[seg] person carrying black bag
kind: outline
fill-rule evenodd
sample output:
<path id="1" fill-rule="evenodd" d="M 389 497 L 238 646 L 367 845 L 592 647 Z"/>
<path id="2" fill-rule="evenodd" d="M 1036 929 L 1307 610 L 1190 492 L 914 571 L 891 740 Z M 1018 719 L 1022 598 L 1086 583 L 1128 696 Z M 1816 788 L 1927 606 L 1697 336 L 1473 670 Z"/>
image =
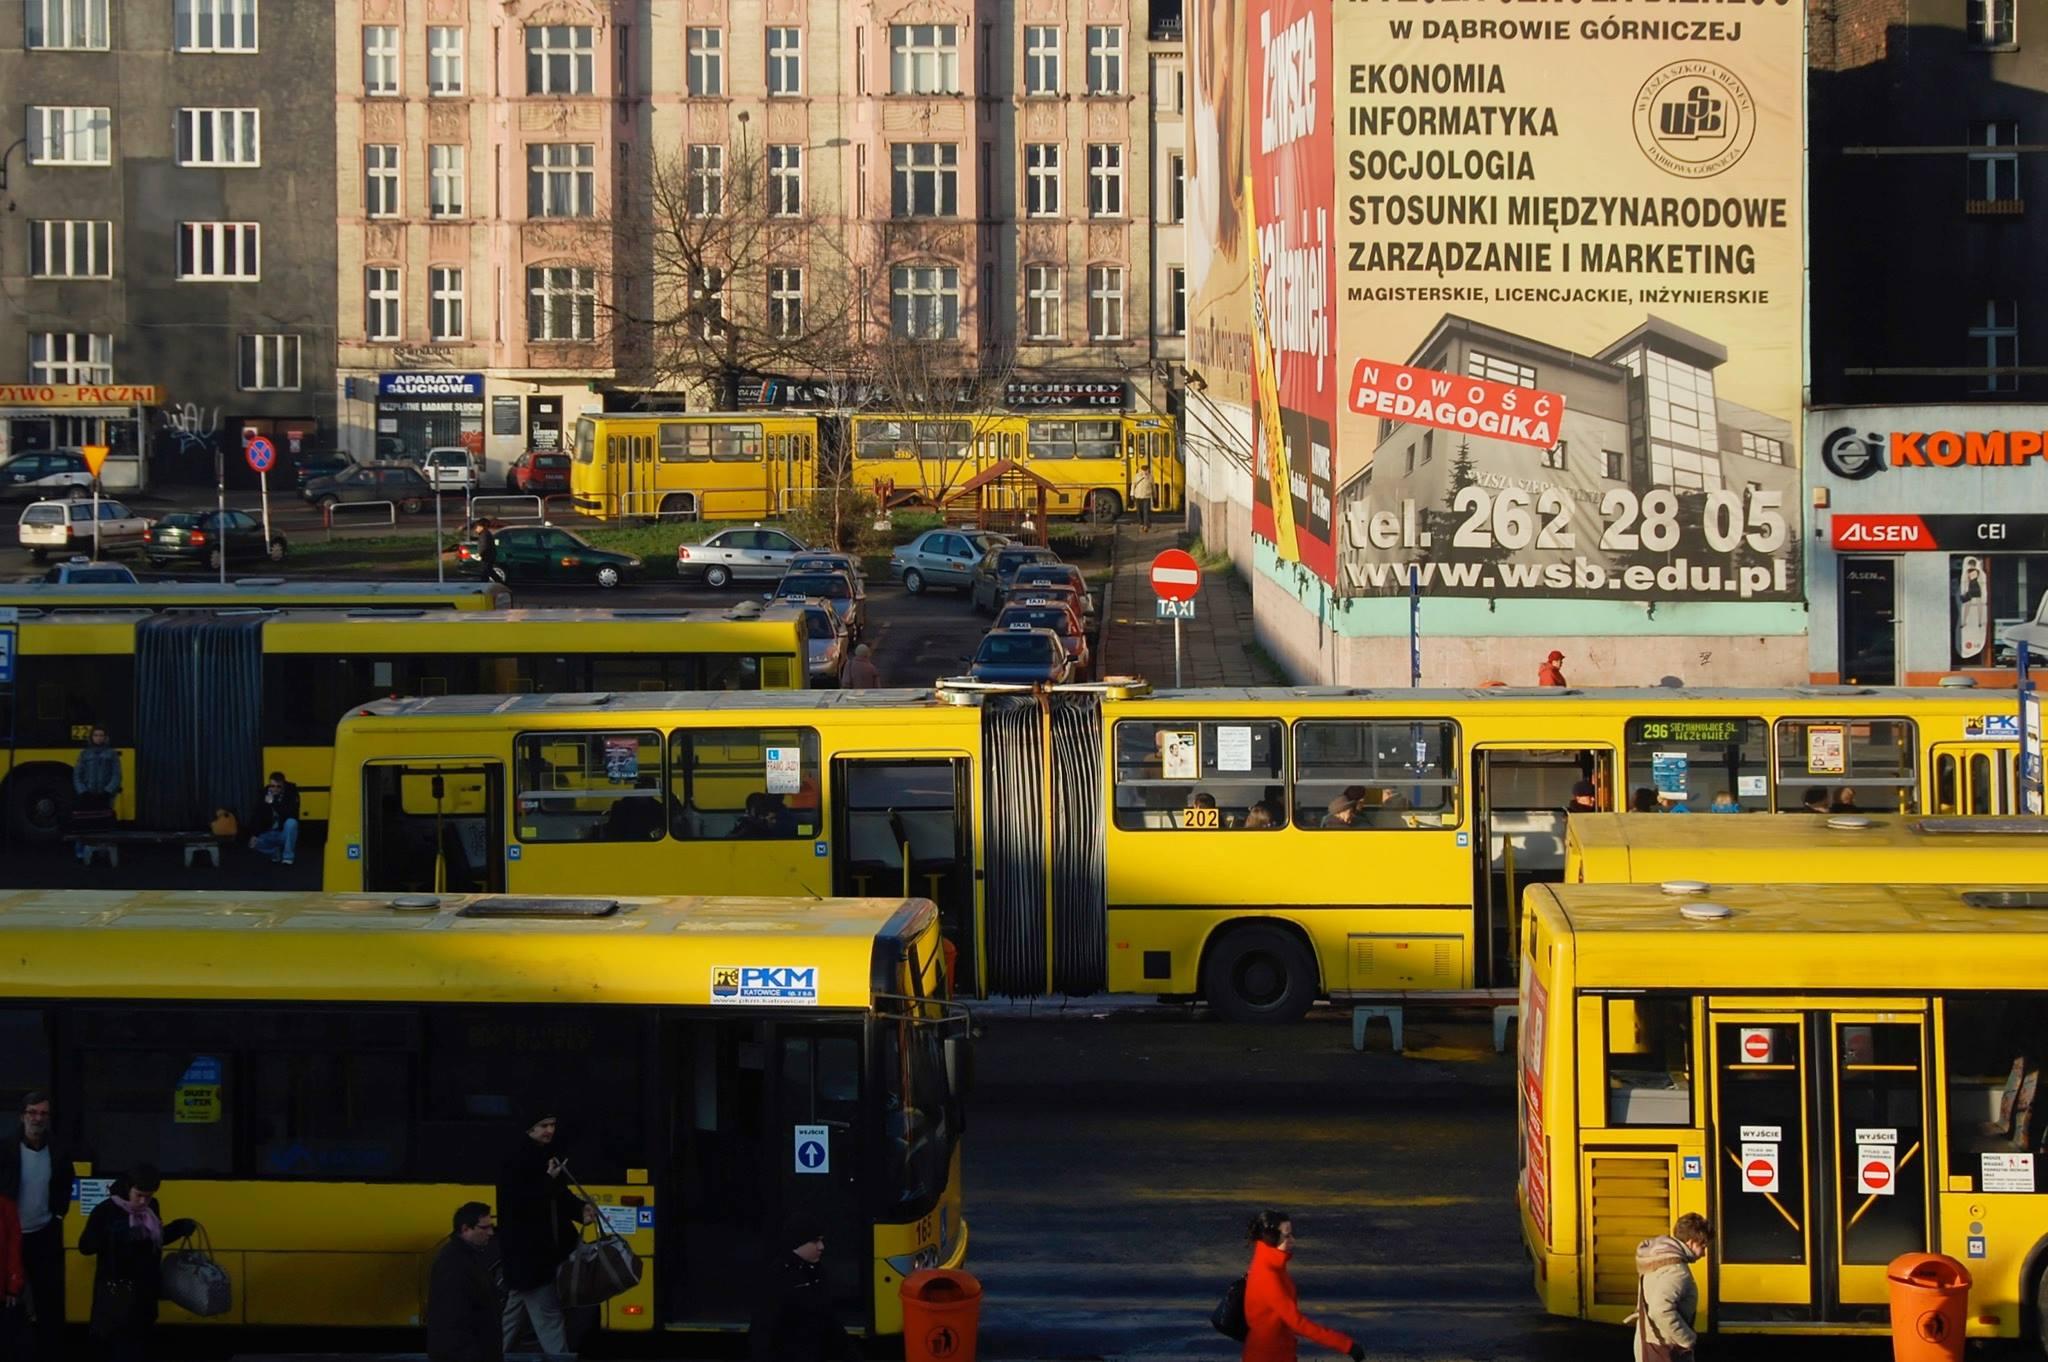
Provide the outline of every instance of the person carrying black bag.
<path id="1" fill-rule="evenodd" d="M 131 1174 L 113 1179 L 105 1200 L 95 1207 L 81 1231 L 78 1247 L 81 1254 L 96 1259 L 89 1331 L 93 1356 L 106 1362 L 146 1362 L 149 1337 L 157 1320 L 161 1283 L 161 1261 L 164 1243 L 188 1237 L 197 1226 L 190 1218 L 163 1224 L 156 1196 L 162 1181 L 156 1168 L 144 1163 Z"/>
<path id="2" fill-rule="evenodd" d="M 507 1352 L 515 1348 L 523 1331 L 530 1327 L 542 1352 L 551 1357 L 571 1356 L 568 1324 L 556 1287 L 556 1271 L 580 1243 L 580 1226 L 595 1219 L 595 1212 L 569 1187 L 564 1160 L 553 1155 L 558 1119 L 550 1109 L 539 1113 L 525 1131 L 501 1171 L 497 1186 L 498 1240 L 507 1298 L 504 1310 L 502 1341 Z"/>

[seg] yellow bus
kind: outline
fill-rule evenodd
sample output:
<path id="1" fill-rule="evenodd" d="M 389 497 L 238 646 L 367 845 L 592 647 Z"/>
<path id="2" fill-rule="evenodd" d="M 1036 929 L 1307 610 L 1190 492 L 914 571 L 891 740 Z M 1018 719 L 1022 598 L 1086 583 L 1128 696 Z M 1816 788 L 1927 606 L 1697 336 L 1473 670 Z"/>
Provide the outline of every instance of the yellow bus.
<path id="1" fill-rule="evenodd" d="M 932 506 L 1001 459 L 1011 460 L 1051 483 L 1048 512 L 1111 521 L 1133 505 L 1131 487 L 1140 468 L 1151 472 L 1155 508 L 1178 513 L 1184 497 L 1184 476 L 1172 417 L 1153 414 L 1036 411 L 953 415 L 865 414 L 852 417 L 846 444 L 854 486 L 874 490 L 887 504 Z"/>
<path id="2" fill-rule="evenodd" d="M 1917 884 L 2048 881 L 2048 820 L 2033 815 L 2002 818 L 1843 814 L 1724 820 L 1641 814 L 1573 814 L 1566 825 L 1565 883 L 1710 885 L 1768 883 L 1796 877 L 1803 882 Z"/>
<path id="3" fill-rule="evenodd" d="M 508 588 L 496 582 L 463 583 L 314 581 L 273 577 L 233 579 L 224 585 L 211 582 L 87 583 L 67 584 L 36 582 L 0 584 L 0 607 L 31 611 L 137 610 L 154 611 L 244 609 L 393 609 L 479 611 L 508 609 L 513 601 Z"/>
<path id="4" fill-rule="evenodd" d="M 23 618 L 18 625 L 15 687 L 0 693 L 0 800 L 12 837 L 41 841 L 61 834 L 72 803 L 72 764 L 96 724 L 122 752 L 124 775 L 117 813 L 151 828 L 182 831 L 205 828 L 218 806 L 245 811 L 269 771 L 281 770 L 301 789 L 303 818 L 326 818 L 335 721 L 354 704 L 395 695 L 555 693 L 598 704 L 609 694 L 648 691 L 789 689 L 807 684 L 802 612 L 794 605 L 745 603 L 727 609 L 464 611 L 61 612 Z"/>
<path id="5" fill-rule="evenodd" d="M 1888 1327 L 1886 1264 L 1904 1252 L 1942 1252 L 1965 1262 L 1973 1278 L 1967 1326 L 1970 1337 L 2037 1336 L 2048 1264 L 2047 1095 L 2037 1091 L 2048 1005 L 2048 889 L 1780 884 L 1715 888 L 1710 900 L 1669 897 L 1654 886 L 1540 886 L 1529 890 L 1522 942 L 1518 1202 L 1537 1292 L 1548 1312 L 1618 1323 L 1636 1307 L 1635 1245 L 1691 1211 L 1709 1216 L 1718 1233 L 1707 1260 L 1698 1265 L 1704 1328 L 1732 1332 L 1884 1334 Z"/>
<path id="6" fill-rule="evenodd" d="M 1944 760 L 2010 762 L 2013 694 L 1946 690 L 1502 690 L 1358 692 L 1293 688 L 1160 692 L 1110 686 L 1031 694 L 945 685 L 933 691 L 660 698 L 595 707 L 533 697 L 488 706 L 429 697 L 353 709 L 338 731 L 326 880 L 330 889 L 393 888 L 382 840 L 399 835 L 384 804 L 406 773 L 452 764 L 479 772 L 485 787 L 469 837 L 478 854 L 452 882 L 511 892 L 648 891 L 679 882 L 710 892 L 915 893 L 937 901 L 967 988 L 987 994 L 1123 992 L 1202 998 L 1237 1020 L 1293 1020 L 1316 1000 L 1484 989 L 1512 997 L 1516 906 L 1527 882 L 1562 878 L 1567 800 L 1574 782 L 1592 781 L 1610 809 L 1644 787 L 1701 801 L 1724 789 L 1757 812 L 1800 807 L 1816 751 L 1854 782 L 1865 807 L 1936 808 Z M 632 784 L 590 788 L 613 743 L 638 750 Z M 610 820 L 610 804 L 627 795 L 648 805 L 623 836 Z"/>
<path id="7" fill-rule="evenodd" d="M 571 498 L 580 511 L 609 520 L 644 517 L 688 519 L 756 519 L 780 516 L 810 497 L 818 486 L 820 423 L 816 416 L 763 411 L 732 413 L 590 413 L 578 418 L 570 438 Z"/>
<path id="8" fill-rule="evenodd" d="M 162 1169 L 166 1211 L 200 1220 L 234 1285 L 232 1310 L 203 1322 L 166 1303 L 168 1322 L 303 1327 L 419 1325 L 429 1264 L 462 1202 L 496 1203 L 495 1175 L 541 1111 L 560 1118 L 559 1153 L 646 1265 L 641 1283 L 603 1307 L 602 1326 L 612 1331 L 744 1330 L 752 1283 L 789 1211 L 815 1215 L 834 1246 L 824 1271 L 839 1316 L 875 1334 L 901 1332 L 898 1284 L 914 1268 L 961 1263 L 968 1243 L 960 1190 L 961 1081 L 969 1072 L 964 1011 L 946 999 L 936 918 L 930 903 L 899 900 L 390 898 L 279 894 L 23 891 L 0 894 L 0 937 L 11 965 L 0 985 L 0 1062 L 9 1101 L 30 1089 L 53 1090 L 64 1136 L 95 1160 L 79 1167 L 81 1213 L 105 1196 L 109 1179 L 146 1161 Z M 92 1264 L 74 1258 L 67 1275 L 70 1319 L 90 1311 Z M 73 1246 L 84 1214 L 65 1218 Z"/>

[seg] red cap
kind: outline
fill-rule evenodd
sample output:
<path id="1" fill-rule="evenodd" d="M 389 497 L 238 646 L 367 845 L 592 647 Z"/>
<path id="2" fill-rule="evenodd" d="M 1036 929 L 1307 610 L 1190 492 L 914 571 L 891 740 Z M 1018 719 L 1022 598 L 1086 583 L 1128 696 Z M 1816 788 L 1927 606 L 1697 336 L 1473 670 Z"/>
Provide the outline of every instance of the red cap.
<path id="1" fill-rule="evenodd" d="M 1557 650 L 1552 650 L 1548 656 L 1548 661 L 1560 661 L 1564 660 L 1566 655 Z"/>

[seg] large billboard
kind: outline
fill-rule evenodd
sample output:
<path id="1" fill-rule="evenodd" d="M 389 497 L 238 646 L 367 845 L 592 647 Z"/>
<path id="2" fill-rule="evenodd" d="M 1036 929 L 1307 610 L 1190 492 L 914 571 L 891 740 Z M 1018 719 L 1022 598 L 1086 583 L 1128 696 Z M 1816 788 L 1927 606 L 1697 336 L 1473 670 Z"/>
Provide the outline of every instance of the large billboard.
<path id="1" fill-rule="evenodd" d="M 1341 392 L 1337 402 L 1337 584 L 1345 595 L 1424 594 L 1666 601 L 1800 600 L 1804 7 L 1784 2 L 1686 11 L 1655 3 L 1480 9 L 1377 1 L 1335 7 L 1336 279 Z"/>
<path id="2" fill-rule="evenodd" d="M 1204 392 L 1212 399 L 1247 404 L 1250 400 L 1249 374 L 1252 367 L 1249 265 L 1246 254 L 1250 208 L 1246 193 L 1248 143 L 1247 136 L 1246 0 L 1208 0 L 1191 8 L 1187 33 L 1193 70 L 1189 176 L 1190 200 L 1185 228 L 1190 306 L 1189 369 L 1201 377 Z"/>

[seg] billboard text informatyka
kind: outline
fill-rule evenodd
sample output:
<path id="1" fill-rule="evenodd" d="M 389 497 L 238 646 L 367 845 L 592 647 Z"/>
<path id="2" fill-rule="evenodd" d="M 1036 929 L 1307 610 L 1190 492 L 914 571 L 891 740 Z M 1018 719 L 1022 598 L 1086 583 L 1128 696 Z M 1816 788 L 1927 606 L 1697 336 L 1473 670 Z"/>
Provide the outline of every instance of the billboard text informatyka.
<path id="1" fill-rule="evenodd" d="M 1640 0 L 1619 0 L 1600 15 L 1447 16 L 1388 0 L 1336 6 L 1333 131 L 1338 223 L 1333 294 L 1346 390 L 1336 413 L 1336 579 L 1340 593 L 1403 593 L 1415 579 L 1431 594 L 1671 601 L 1793 601 L 1799 598 L 1803 9 L 1782 0 L 1684 17 Z"/>

